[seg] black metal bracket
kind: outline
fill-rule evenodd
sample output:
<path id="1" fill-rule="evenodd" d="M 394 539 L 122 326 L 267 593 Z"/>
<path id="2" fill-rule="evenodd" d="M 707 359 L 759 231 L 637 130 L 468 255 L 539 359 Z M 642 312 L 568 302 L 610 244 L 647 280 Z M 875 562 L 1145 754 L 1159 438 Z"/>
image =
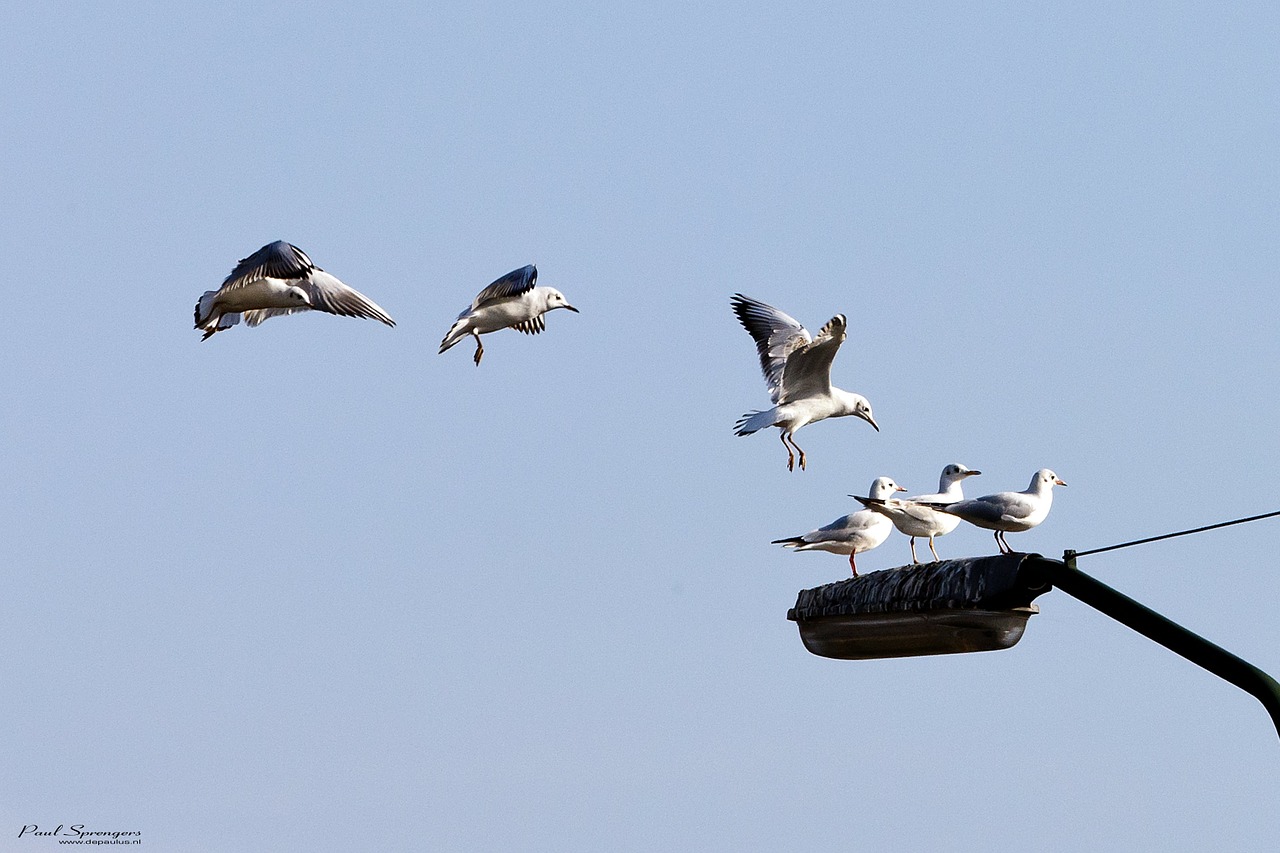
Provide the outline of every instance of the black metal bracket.
<path id="1" fill-rule="evenodd" d="M 1044 583 L 1061 590 L 1245 691 L 1259 700 L 1266 708 L 1280 736 L 1280 683 L 1260 669 L 1081 571 L 1075 565 L 1076 552 L 1067 550 L 1062 562 L 1030 554 L 1024 566 L 1033 584 L 1037 575 L 1042 575 Z"/>

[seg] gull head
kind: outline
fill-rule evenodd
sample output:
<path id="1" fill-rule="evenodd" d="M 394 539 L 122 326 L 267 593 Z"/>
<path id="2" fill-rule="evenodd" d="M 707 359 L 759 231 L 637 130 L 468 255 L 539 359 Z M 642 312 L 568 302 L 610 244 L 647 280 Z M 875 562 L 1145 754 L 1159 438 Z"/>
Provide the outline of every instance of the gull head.
<path id="1" fill-rule="evenodd" d="M 869 497 L 873 499 L 882 500 L 888 499 L 896 492 L 903 491 L 907 491 L 907 489 L 897 484 L 892 478 L 886 477 L 878 477 L 871 485 L 869 492 Z"/>
<path id="2" fill-rule="evenodd" d="M 948 465 L 943 469 L 942 476 L 947 482 L 955 482 L 971 476 L 980 475 L 981 471 L 970 469 L 963 465 L 957 463 L 953 463 Z"/>
<path id="3" fill-rule="evenodd" d="M 852 404 L 852 414 L 866 421 L 879 433 L 880 429 L 873 416 L 872 409 L 866 398 L 856 394 L 850 395 Z"/>
<path id="4" fill-rule="evenodd" d="M 1038 491 L 1049 491 L 1054 485 L 1066 486 L 1067 484 L 1058 477 L 1055 472 L 1046 468 L 1039 470 L 1033 478 L 1031 484 L 1031 488 Z"/>
<path id="5" fill-rule="evenodd" d="M 547 310 L 552 310 L 558 308 L 564 308 L 576 313 L 580 313 L 576 308 L 569 304 L 563 294 L 554 288 L 548 288 L 546 296 Z"/>
<path id="6" fill-rule="evenodd" d="M 285 290 L 284 295 L 287 300 L 298 304 L 301 306 L 311 307 L 311 300 L 308 291 L 301 287 L 295 285 L 289 287 Z"/>

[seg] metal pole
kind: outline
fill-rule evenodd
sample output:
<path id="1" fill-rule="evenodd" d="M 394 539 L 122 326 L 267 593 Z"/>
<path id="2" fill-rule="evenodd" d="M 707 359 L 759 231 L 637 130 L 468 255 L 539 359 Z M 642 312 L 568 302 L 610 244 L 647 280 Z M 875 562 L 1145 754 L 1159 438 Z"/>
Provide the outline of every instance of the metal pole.
<path id="1" fill-rule="evenodd" d="M 1051 560 L 1034 555 L 1028 557 L 1033 572 L 1041 572 L 1052 585 L 1251 694 L 1265 706 L 1280 736 L 1280 683 L 1256 667 L 1077 569 L 1075 565 L 1076 552 L 1069 550 L 1064 553 L 1064 561 Z"/>

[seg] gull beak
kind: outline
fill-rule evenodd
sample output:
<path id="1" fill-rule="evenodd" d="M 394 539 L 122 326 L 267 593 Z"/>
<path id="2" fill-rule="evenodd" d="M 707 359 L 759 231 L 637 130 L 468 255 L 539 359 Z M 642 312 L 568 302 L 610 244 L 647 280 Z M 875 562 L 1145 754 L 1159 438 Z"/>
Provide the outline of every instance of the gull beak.
<path id="1" fill-rule="evenodd" d="M 975 470 L 970 470 L 967 474 L 966 476 L 970 476 L 979 475 L 983 472 Z"/>
<path id="2" fill-rule="evenodd" d="M 879 433 L 880 429 L 873 417 L 868 416 L 864 419 Z"/>
<path id="3" fill-rule="evenodd" d="M 566 303 L 563 307 L 575 313 L 580 313 L 578 309 Z"/>
<path id="4" fill-rule="evenodd" d="M 895 490 L 896 491 L 906 492 L 908 489 L 899 485 Z"/>
<path id="5" fill-rule="evenodd" d="M 1068 486 L 1065 482 L 1060 479 L 1055 478 L 1055 484 L 1061 486 Z"/>

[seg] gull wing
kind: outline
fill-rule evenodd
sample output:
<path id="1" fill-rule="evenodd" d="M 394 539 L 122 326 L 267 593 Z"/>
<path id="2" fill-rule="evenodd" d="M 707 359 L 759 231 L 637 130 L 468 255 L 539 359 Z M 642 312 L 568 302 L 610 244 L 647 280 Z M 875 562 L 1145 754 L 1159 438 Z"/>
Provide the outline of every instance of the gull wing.
<path id="1" fill-rule="evenodd" d="M 303 312 L 311 310 L 305 306 L 292 307 L 259 309 L 245 310 L 243 315 L 246 325 L 250 327 L 255 327 L 271 317 Z"/>
<path id="2" fill-rule="evenodd" d="M 512 328 L 528 335 L 536 335 L 546 330 L 545 321 L 542 314 L 527 320 L 513 324 Z"/>
<path id="3" fill-rule="evenodd" d="M 220 290 L 236 289 L 265 278 L 272 278 L 286 280 L 301 280 L 317 269 L 308 256 L 300 249 L 284 241 L 276 241 L 267 245 L 240 261 L 222 283 Z"/>
<path id="4" fill-rule="evenodd" d="M 396 323 L 382 308 L 362 294 L 346 285 L 335 277 L 319 269 L 315 269 L 303 286 L 307 288 L 313 309 L 337 315 L 375 319 L 393 327 Z M 284 309 L 267 309 L 268 313 L 262 319 L 280 313 L 287 313 L 300 309 L 286 308 Z"/>
<path id="5" fill-rule="evenodd" d="M 471 308 L 472 312 L 491 302 L 520 295 L 534 288 L 536 284 L 537 272 L 536 267 L 531 264 L 508 273 L 494 281 L 482 290 L 474 299 Z"/>
<path id="6" fill-rule="evenodd" d="M 778 403 L 782 404 L 809 397 L 826 395 L 831 392 L 830 370 L 836 353 L 846 337 L 847 322 L 844 315 L 836 315 L 822 327 L 817 337 L 805 346 L 792 352 L 785 361 Z"/>
<path id="7" fill-rule="evenodd" d="M 1037 506 L 1028 496 L 1020 493 L 1012 492 L 981 497 L 938 508 L 967 520 L 979 520 L 991 523 L 997 523 L 1001 521 L 1022 521 L 1035 512 Z"/>
<path id="8" fill-rule="evenodd" d="M 771 399 L 776 404 L 780 402 L 785 370 L 789 358 L 795 352 L 809 345 L 812 339 L 809 333 L 802 325 L 785 313 L 767 304 L 738 293 L 732 298 L 731 305 L 739 320 L 755 341 L 762 369 Z"/>

